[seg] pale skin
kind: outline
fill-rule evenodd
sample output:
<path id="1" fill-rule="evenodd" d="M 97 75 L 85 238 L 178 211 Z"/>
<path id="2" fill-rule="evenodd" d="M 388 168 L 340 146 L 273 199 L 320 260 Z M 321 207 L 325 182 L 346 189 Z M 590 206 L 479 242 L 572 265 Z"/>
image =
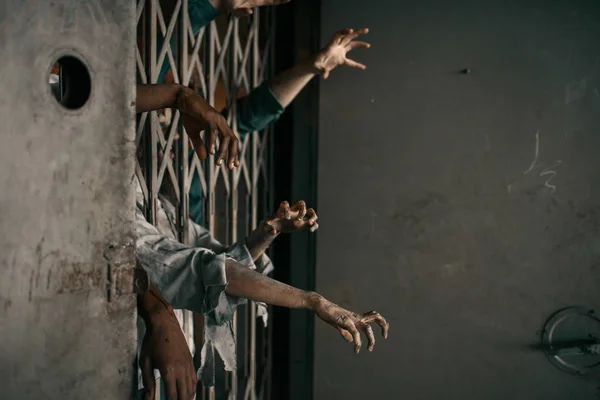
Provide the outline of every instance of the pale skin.
<path id="1" fill-rule="evenodd" d="M 225 291 L 231 295 L 282 307 L 311 310 L 322 320 L 337 329 L 345 340 L 354 344 L 354 350 L 357 354 L 362 346 L 361 331 L 366 335 L 368 351 L 374 351 L 375 337 L 370 323 L 375 322 L 380 326 L 384 339 L 388 336 L 389 325 L 383 316 L 374 311 L 363 314 L 357 314 L 336 305 L 317 293 L 298 289 L 267 277 L 248 268 L 232 260 L 228 260 L 225 265 L 228 285 Z M 163 377 L 167 399 L 187 399 L 192 397 L 196 382 L 192 359 L 178 323 L 169 306 L 154 289 L 149 293 L 137 296 L 140 312 L 149 327 L 143 343 L 140 364 L 144 376 L 144 386 L 149 389 L 146 393 L 146 399 L 153 399 L 154 378 L 152 373 L 153 369 L 158 369 Z M 276 214 L 262 222 L 248 237 L 245 242 L 255 262 L 280 233 L 290 233 L 308 228 L 312 233 L 318 229 L 318 217 L 314 210 L 306 207 L 305 201 L 300 201 L 291 206 L 286 202 L 282 202 Z"/>
<path id="2" fill-rule="evenodd" d="M 370 31 L 366 28 L 361 29 L 346 29 L 336 32 L 328 45 L 315 54 L 310 57 L 305 61 L 277 75 L 270 83 L 270 87 L 273 93 L 283 107 L 287 107 L 301 91 L 316 75 L 321 75 L 325 80 L 336 67 L 343 65 L 363 70 L 366 69 L 366 65 L 357 62 L 347 57 L 347 53 L 352 50 L 358 48 L 370 48 L 370 44 L 366 42 L 354 40 L 360 36 L 366 34 Z"/>
<path id="3" fill-rule="evenodd" d="M 183 125 L 196 153 L 201 160 L 205 160 L 209 154 L 215 155 L 215 165 L 221 165 L 225 160 L 229 169 L 239 166 L 239 140 L 227 123 L 224 117 L 194 90 L 177 84 L 137 84 L 136 112 L 138 113 L 167 108 L 175 108 L 180 111 Z M 302 90 L 317 74 L 326 79 L 335 68 L 342 65 L 364 70 L 366 66 L 347 57 L 348 52 L 357 48 L 371 48 L 369 43 L 356 40 L 359 36 L 367 34 L 369 29 L 346 29 L 336 32 L 328 45 L 305 61 L 279 74 L 269 82 L 272 92 L 284 108 L 288 106 Z M 254 1 L 228 1 L 228 7 L 237 7 L 247 4 L 271 5 L 285 3 L 281 1 Z M 219 141 L 219 148 L 217 153 L 217 137 Z M 225 7 L 212 5 L 219 9 Z M 206 132 L 203 140 L 202 132 Z"/>

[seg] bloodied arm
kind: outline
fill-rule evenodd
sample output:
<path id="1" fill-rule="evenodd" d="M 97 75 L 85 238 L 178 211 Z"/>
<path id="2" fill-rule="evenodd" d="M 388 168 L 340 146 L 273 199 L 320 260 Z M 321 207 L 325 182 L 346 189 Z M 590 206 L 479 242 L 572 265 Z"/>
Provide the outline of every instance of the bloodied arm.
<path id="1" fill-rule="evenodd" d="M 141 349 L 139 361 L 145 392 L 145 400 L 154 399 L 155 387 L 154 369 L 159 370 L 163 379 L 165 392 L 169 398 L 189 399 L 195 393 L 197 381 L 193 360 L 185 338 L 172 308 L 161 296 L 155 286 L 151 284 L 149 292 L 137 295 L 138 314 L 144 321 L 146 329 Z"/>
<path id="2" fill-rule="evenodd" d="M 337 329 L 344 339 L 350 342 L 354 342 L 354 349 L 358 354 L 362 344 L 361 331 L 368 337 L 368 350 L 372 352 L 375 342 L 375 337 L 369 322 L 376 322 L 381 328 L 383 337 L 387 338 L 389 326 L 384 317 L 374 311 L 364 314 L 357 314 L 344 309 L 329 301 L 319 294 L 298 289 L 277 281 L 244 267 L 232 260 L 226 260 L 226 271 L 228 282 L 226 290 L 228 294 L 287 308 L 306 309 L 312 311 L 322 320 Z"/>

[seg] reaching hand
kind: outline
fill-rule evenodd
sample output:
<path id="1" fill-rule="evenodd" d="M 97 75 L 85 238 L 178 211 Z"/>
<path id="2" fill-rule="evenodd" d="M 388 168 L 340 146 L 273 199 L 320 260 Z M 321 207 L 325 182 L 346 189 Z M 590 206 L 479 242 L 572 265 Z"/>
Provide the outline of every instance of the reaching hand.
<path id="1" fill-rule="evenodd" d="M 389 325 L 383 316 L 374 311 L 359 315 L 344 309 L 337 305 L 321 297 L 314 307 L 314 312 L 320 319 L 336 328 L 347 342 L 354 342 L 354 349 L 357 354 L 362 346 L 360 331 L 364 332 L 368 339 L 368 350 L 372 352 L 375 343 L 375 339 L 373 331 L 369 323 L 376 322 L 381 328 L 383 337 L 387 339 L 388 335 Z"/>
<path id="2" fill-rule="evenodd" d="M 313 65 L 326 80 L 329 75 L 329 73 L 339 65 L 347 65 L 354 68 L 366 69 L 365 65 L 357 62 L 346 57 L 347 52 L 355 48 L 370 48 L 370 44 L 366 42 L 353 40 L 362 35 L 367 34 L 369 30 L 366 28 L 356 30 L 346 29 L 336 32 L 328 45 L 317 54 Z"/>
<path id="3" fill-rule="evenodd" d="M 183 125 L 189 137 L 193 144 L 195 150 L 201 160 L 207 159 L 207 151 L 211 154 L 215 154 L 217 137 L 219 137 L 219 151 L 216 157 L 216 164 L 220 165 L 227 156 L 228 168 L 231 169 L 240 165 L 238 158 L 239 150 L 239 140 L 228 125 L 224 117 L 218 112 L 203 98 L 191 89 L 185 88 L 181 93 L 177 101 L 177 108 L 181 113 Z M 205 137 L 209 138 L 207 144 L 201 139 L 201 131 L 205 131 Z"/>
<path id="4" fill-rule="evenodd" d="M 310 232 L 313 232 L 317 230 L 319 226 L 317 222 L 318 217 L 313 209 L 311 208 L 307 210 L 305 202 L 301 200 L 291 207 L 287 201 L 282 202 L 275 216 L 265 222 L 269 225 L 276 231 L 272 233 L 289 233 L 300 230 L 307 226 L 310 226 Z"/>
<path id="5" fill-rule="evenodd" d="M 196 393 L 197 378 L 191 354 L 175 315 L 167 311 L 160 311 L 162 313 L 153 315 L 147 323 L 147 329 L 144 337 L 140 355 L 140 364 L 145 392 L 145 400 L 154 400 L 155 384 L 154 369 L 158 369 L 163 379 L 165 391 L 168 399 L 188 400 L 193 398 Z"/>

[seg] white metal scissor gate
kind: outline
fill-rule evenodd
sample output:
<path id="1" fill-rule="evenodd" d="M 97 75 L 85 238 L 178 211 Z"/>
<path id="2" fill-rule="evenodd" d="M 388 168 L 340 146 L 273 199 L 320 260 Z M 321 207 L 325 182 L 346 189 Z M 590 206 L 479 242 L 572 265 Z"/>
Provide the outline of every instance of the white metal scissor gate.
<path id="1" fill-rule="evenodd" d="M 248 93 L 270 75 L 271 69 L 273 9 L 255 9 L 251 16 L 240 19 L 222 15 L 195 34 L 191 26 L 188 11 L 188 0 L 161 2 L 157 0 L 139 0 L 137 4 L 137 24 L 138 38 L 136 52 L 138 81 L 145 83 L 157 83 L 160 69 L 166 59 L 171 71 L 169 77 L 173 82 L 188 86 L 192 85 L 218 110 L 229 106 L 228 121 L 235 132 L 236 127 L 234 101 L 240 94 Z M 241 142 L 240 157 L 241 166 L 233 171 L 215 165 L 213 157 L 202 163 L 194 153 L 189 159 L 189 142 L 181 126 L 179 112 L 176 111 L 165 120 L 159 112 L 144 113 L 138 116 L 136 143 L 138 150 L 136 173 L 140 180 L 146 203 L 148 220 L 153 221 L 157 196 L 164 184 L 171 188 L 178 212 L 177 224 L 180 240 L 184 240 L 189 212 L 188 196 L 192 180 L 196 174 L 201 183 L 203 196 L 203 223 L 218 240 L 227 244 L 242 240 L 272 208 L 271 193 L 271 135 L 269 131 L 249 133 Z M 257 398 L 269 398 L 270 356 L 269 329 L 256 321 L 256 308 L 253 303 L 238 309 L 234 326 L 237 340 L 238 354 L 238 370 L 232 373 L 224 373 L 217 362 L 216 386 L 202 394 L 206 398 L 252 399 Z M 202 319 L 186 312 L 184 330 L 188 340 L 201 340 Z"/>

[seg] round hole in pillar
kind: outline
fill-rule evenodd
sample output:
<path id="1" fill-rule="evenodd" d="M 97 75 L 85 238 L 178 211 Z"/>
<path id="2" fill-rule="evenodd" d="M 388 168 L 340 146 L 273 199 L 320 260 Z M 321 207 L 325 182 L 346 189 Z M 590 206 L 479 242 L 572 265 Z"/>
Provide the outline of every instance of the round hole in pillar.
<path id="1" fill-rule="evenodd" d="M 49 82 L 52 93 L 56 100 L 63 106 L 68 109 L 75 110 L 83 107 L 89 98 L 91 93 L 91 78 L 87 67 L 80 59 L 74 56 L 65 55 L 59 58 L 52 66 L 49 76 Z"/>

